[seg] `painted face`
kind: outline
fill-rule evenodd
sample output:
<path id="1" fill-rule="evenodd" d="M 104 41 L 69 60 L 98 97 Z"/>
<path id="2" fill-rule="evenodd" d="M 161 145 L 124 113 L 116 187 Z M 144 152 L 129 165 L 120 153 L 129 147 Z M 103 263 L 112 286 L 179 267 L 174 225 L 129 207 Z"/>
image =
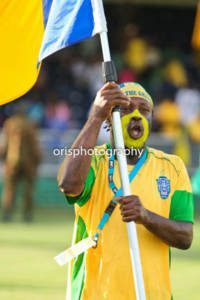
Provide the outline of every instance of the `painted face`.
<path id="1" fill-rule="evenodd" d="M 123 108 L 121 111 L 121 116 L 122 128 L 125 145 L 126 147 L 131 148 L 142 148 L 147 140 L 150 132 L 151 124 L 151 108 L 148 103 L 147 103 L 142 99 L 131 99 L 131 103 L 130 108 L 124 110 Z"/>

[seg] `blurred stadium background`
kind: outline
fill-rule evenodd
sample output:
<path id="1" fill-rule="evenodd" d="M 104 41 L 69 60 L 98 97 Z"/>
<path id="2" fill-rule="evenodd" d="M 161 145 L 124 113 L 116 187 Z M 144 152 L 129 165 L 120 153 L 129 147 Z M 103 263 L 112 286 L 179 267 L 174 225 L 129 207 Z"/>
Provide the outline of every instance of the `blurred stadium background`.
<path id="1" fill-rule="evenodd" d="M 63 195 L 59 192 L 57 187 L 56 176 L 62 156 L 54 155 L 53 150 L 64 147 L 68 148 L 83 125 L 85 121 L 96 92 L 103 84 L 101 74 L 101 51 L 98 39 L 94 39 L 64 50 L 46 60 L 43 65 L 37 83 L 31 91 L 21 98 L 9 104 L 0 107 L 1 142 L 4 142 L 4 123 L 8 118 L 17 113 L 19 107 L 23 105 L 29 118 L 36 126 L 43 155 L 35 185 L 34 194 L 35 211 L 33 223 L 27 224 L 21 222 L 21 195 L 19 190 L 17 194 L 16 205 L 16 212 L 11 223 L 0 223 L 1 258 L 0 299 L 5 300 L 46 299 L 64 299 L 66 282 L 66 270 L 58 268 L 52 260 L 53 256 L 70 244 L 72 229 L 73 209 L 67 206 Z M 200 274 L 200 244 L 199 240 L 200 184 L 200 48 L 198 48 L 198 37 L 193 37 L 197 1 L 187 0 L 154 0 L 114 1 L 104 1 L 108 24 L 111 52 L 117 67 L 120 82 L 125 81 L 137 81 L 144 85 L 153 97 L 155 105 L 154 120 L 151 136 L 149 140 L 149 145 L 181 156 L 188 168 L 192 181 L 195 197 L 196 233 L 193 246 L 189 252 L 173 251 L 172 262 L 172 280 L 175 299 L 188 300 L 199 300 L 200 292 L 197 281 Z M 108 133 L 102 128 L 99 138 L 99 143 L 103 143 L 109 139 Z M 0 170 L 0 187 L 2 192 L 3 184 L 3 158 Z M 200 26 L 200 20 L 196 20 Z"/>

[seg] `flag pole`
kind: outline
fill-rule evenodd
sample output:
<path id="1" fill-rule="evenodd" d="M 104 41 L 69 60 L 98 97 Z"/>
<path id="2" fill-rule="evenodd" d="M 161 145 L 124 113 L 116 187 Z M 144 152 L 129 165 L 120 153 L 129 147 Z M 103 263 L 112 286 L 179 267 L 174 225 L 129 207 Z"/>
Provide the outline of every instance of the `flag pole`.
<path id="1" fill-rule="evenodd" d="M 137 235 L 136 225 L 133 221 L 129 223 L 127 223 L 127 227 L 131 259 L 132 267 L 133 278 L 135 285 L 136 300 L 146 300 L 144 284 L 139 247 Z M 130 186 L 128 175 L 127 162 L 124 149 L 124 142 L 122 133 L 122 129 L 119 108 L 116 107 L 112 113 L 112 124 L 113 132 L 114 136 L 115 148 L 123 151 L 117 151 L 117 157 L 119 165 L 120 176 L 123 193 L 124 197 L 125 196 L 131 195 L 131 191 Z M 103 75 L 106 82 L 113 81 L 117 81 L 117 76 L 114 64 L 111 59 L 110 51 L 107 32 L 100 32 L 100 38 L 103 56 Z M 98 0 L 99 4 L 99 9 L 103 9 L 103 2 Z"/>

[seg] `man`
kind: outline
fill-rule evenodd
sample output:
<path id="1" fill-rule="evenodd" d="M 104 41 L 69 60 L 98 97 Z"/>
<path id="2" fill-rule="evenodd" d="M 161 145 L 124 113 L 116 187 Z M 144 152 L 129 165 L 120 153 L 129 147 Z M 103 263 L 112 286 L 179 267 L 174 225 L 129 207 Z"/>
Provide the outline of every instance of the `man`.
<path id="1" fill-rule="evenodd" d="M 119 204 L 114 210 L 103 230 L 99 231 L 100 235 L 96 249 L 89 249 L 86 253 L 74 259 L 69 272 L 68 299 L 73 300 L 100 300 L 104 299 L 111 300 L 136 300 L 131 265 L 127 233 L 125 222 L 136 221 L 147 300 L 171 300 L 171 290 L 169 276 L 169 246 L 185 249 L 190 247 L 192 241 L 193 201 L 189 179 L 183 163 L 180 158 L 145 146 L 150 131 L 152 118 L 153 102 L 150 96 L 141 85 L 134 83 L 125 83 L 121 85 L 121 90 L 116 83 L 107 83 L 98 92 L 87 121 L 73 145 L 72 149 L 81 148 L 89 149 L 95 147 L 100 127 L 104 120 L 110 120 L 112 108 L 120 105 L 123 133 L 126 149 L 135 149 L 127 156 L 128 172 L 132 171 L 141 158 L 139 154 L 146 155 L 146 159 L 131 184 L 132 195 L 125 197 L 121 196 L 115 199 Z M 113 180 L 110 180 L 111 169 L 110 158 L 102 150 L 111 145 L 104 145 L 99 148 L 99 155 L 83 155 L 66 157 L 61 167 L 58 178 L 60 188 L 65 194 L 70 204 L 75 204 L 76 220 L 73 242 L 75 243 L 88 236 L 92 236 L 96 233 L 97 227 L 110 201 L 114 196 L 113 190 L 109 187 L 115 185 L 119 190 L 120 182 L 117 159 L 114 160 L 114 171 Z"/>
<path id="2" fill-rule="evenodd" d="M 5 143 L 1 150 L 2 154 L 5 158 L 4 185 L 2 201 L 3 211 L 3 221 L 11 221 L 15 195 L 18 185 L 22 180 L 24 184 L 23 188 L 24 196 L 24 212 L 23 216 L 25 221 L 31 221 L 33 212 L 33 203 L 32 199 L 33 191 L 33 187 L 39 162 L 41 158 L 41 151 L 37 139 L 35 127 L 27 118 L 22 108 L 20 107 L 21 111 L 11 117 L 5 121 L 3 129 L 5 137 Z"/>

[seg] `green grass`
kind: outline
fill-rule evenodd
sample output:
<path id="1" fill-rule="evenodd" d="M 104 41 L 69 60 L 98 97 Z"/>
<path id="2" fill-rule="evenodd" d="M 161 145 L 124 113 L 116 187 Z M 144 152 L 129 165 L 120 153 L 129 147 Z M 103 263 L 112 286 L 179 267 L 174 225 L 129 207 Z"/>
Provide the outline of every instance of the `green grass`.
<path id="1" fill-rule="evenodd" d="M 71 240 L 72 226 L 72 217 L 67 218 L 71 213 L 66 214 L 66 209 L 58 210 L 48 209 L 43 209 L 39 211 L 34 222 L 30 224 L 25 224 L 18 218 L 11 223 L 1 223 L 0 228 L 0 300 L 9 300 L 13 299 L 18 300 L 54 300 L 65 299 L 67 274 L 66 267 L 59 267 L 52 258 L 68 246 Z"/>
<path id="2" fill-rule="evenodd" d="M 71 210 L 61 209 L 40 209 L 37 213 L 34 223 L 26 224 L 21 222 L 19 214 L 10 224 L 0 223 L 0 300 L 61 300 L 65 299 L 67 271 L 65 267 L 60 267 L 54 262 L 53 257 L 61 251 L 69 246 L 71 239 L 73 215 Z M 199 238 L 200 224 L 196 224 L 195 229 L 195 235 L 192 248 L 188 251 L 172 250 L 172 277 L 174 300 L 200 300 L 200 294 L 199 280 L 200 276 L 200 242 Z"/>
<path id="3" fill-rule="evenodd" d="M 194 237 L 192 246 L 189 250 L 185 251 L 181 251 L 177 249 L 173 249 L 172 252 L 171 279 L 173 291 L 174 300 L 200 300 L 200 286 L 199 282 L 200 274 L 200 223 L 196 222 L 194 228 Z"/>

